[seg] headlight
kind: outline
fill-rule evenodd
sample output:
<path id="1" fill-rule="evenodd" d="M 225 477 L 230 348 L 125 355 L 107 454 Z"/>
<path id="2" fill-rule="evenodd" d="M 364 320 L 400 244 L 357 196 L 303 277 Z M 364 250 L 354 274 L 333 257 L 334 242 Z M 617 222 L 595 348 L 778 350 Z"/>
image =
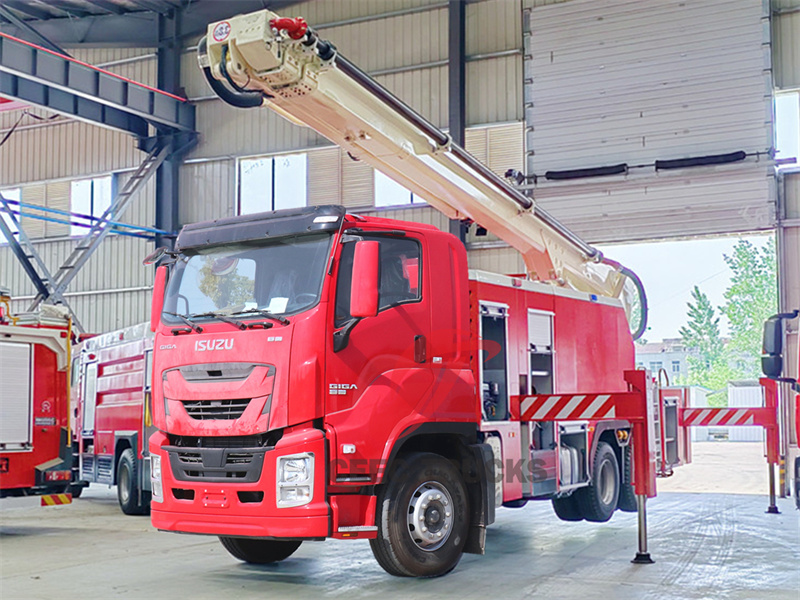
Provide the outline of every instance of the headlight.
<path id="1" fill-rule="evenodd" d="M 305 453 L 301 454 L 278 457 L 276 491 L 276 501 L 278 507 L 293 507 L 305 505 L 312 501 L 313 493 L 314 453 Z"/>
<path id="2" fill-rule="evenodd" d="M 162 502 L 163 500 L 162 475 L 161 470 L 161 460 L 159 455 L 150 455 L 151 467 L 151 501 Z"/>

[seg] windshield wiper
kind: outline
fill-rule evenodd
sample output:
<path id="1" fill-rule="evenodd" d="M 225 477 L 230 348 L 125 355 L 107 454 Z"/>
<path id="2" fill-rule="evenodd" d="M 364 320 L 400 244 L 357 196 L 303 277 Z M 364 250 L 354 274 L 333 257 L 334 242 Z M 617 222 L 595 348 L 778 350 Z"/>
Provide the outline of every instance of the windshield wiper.
<path id="1" fill-rule="evenodd" d="M 235 312 L 238 314 L 257 314 L 264 317 L 268 319 L 274 320 L 284 325 L 287 325 L 291 322 L 286 318 L 282 316 L 274 314 L 266 310 L 257 308 L 253 308 Z"/>
<path id="2" fill-rule="evenodd" d="M 245 324 L 240 321 L 231 318 L 224 315 L 219 311 L 210 311 L 205 313 L 195 314 L 190 315 L 191 318 L 195 318 L 212 317 L 217 319 L 223 322 L 231 324 L 237 327 L 238 329 L 243 330 L 247 328 Z"/>
<path id="3" fill-rule="evenodd" d="M 180 319 L 194 331 L 198 333 L 202 333 L 203 328 L 195 323 L 192 319 L 184 315 L 172 312 L 164 311 L 163 315 L 164 314 L 177 317 Z M 180 330 L 173 329 L 173 333 Z"/>

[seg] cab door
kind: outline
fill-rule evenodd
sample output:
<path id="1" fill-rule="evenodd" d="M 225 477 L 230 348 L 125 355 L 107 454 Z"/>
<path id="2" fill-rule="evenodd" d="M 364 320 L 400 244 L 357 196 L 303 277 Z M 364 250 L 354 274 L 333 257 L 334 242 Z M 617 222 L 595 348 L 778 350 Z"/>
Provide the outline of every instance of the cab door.
<path id="1" fill-rule="evenodd" d="M 339 453 L 345 445 L 347 454 L 337 470 L 340 480 L 368 480 L 376 475 L 380 458 L 391 432 L 425 411 L 428 394 L 433 382 L 429 344 L 431 327 L 424 238 L 393 234 L 358 234 L 359 239 L 380 242 L 379 310 L 377 316 L 354 320 L 349 312 L 355 240 L 342 243 L 337 262 L 335 307 L 333 313 L 334 333 L 328 340 L 325 382 L 328 423 L 334 427 Z"/>

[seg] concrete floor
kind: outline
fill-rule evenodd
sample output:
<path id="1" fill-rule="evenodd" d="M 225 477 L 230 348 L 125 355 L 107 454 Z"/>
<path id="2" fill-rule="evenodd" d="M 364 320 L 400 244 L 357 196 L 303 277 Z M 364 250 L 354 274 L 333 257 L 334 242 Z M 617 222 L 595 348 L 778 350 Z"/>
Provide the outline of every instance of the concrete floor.
<path id="1" fill-rule="evenodd" d="M 769 495 L 768 470 L 765 455 L 764 444 L 760 442 L 723 442 L 693 442 L 692 447 L 692 463 L 676 469 L 671 477 L 656 480 L 658 492 L 722 493 Z"/>
<path id="2" fill-rule="evenodd" d="M 655 565 L 631 565 L 636 548 L 636 515 L 619 513 L 607 524 L 565 523 L 556 520 L 548 503 L 533 503 L 522 509 L 501 509 L 496 523 L 489 530 L 486 556 L 466 555 L 453 573 L 437 580 L 400 579 L 385 574 L 375 562 L 366 541 L 305 543 L 293 557 L 278 565 L 263 567 L 248 566 L 230 557 L 215 538 L 159 533 L 152 529 L 146 517 L 126 517 L 119 511 L 113 491 L 92 487 L 71 506 L 9 510 L 0 515 L 0 597 L 4 600 L 67 597 L 90 599 L 123 598 L 150 600 L 165 598 L 218 599 L 334 597 L 421 598 L 606 598 L 742 599 L 800 599 L 800 524 L 791 500 L 780 500 L 781 515 L 765 515 L 766 497 L 751 495 L 664 493 L 649 503 L 650 547 Z"/>

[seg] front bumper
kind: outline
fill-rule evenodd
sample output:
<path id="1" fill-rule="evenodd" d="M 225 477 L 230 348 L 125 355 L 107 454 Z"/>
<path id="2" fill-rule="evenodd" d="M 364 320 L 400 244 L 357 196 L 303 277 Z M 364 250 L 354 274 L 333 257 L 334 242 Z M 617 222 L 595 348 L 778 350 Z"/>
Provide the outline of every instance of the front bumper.
<path id="1" fill-rule="evenodd" d="M 161 458 L 162 501 L 154 497 L 151 506 L 151 521 L 155 528 L 168 531 L 227 536 L 246 536 L 287 539 L 326 538 L 330 533 L 330 508 L 326 500 L 325 440 L 323 432 L 309 428 L 285 434 L 275 446 L 256 456 L 255 462 L 260 465 L 260 473 L 253 463 L 239 475 L 224 466 L 230 454 L 248 449 L 227 449 L 204 457 L 205 465 L 201 464 L 197 470 L 186 469 L 184 465 L 174 470 L 170 462 L 175 462 L 175 451 L 163 433 L 157 432 L 150 439 L 150 454 Z M 312 452 L 315 462 L 313 473 L 313 493 L 310 502 L 302 506 L 278 508 L 276 494 L 276 472 L 279 457 Z M 218 456 L 220 465 L 208 464 Z"/>

